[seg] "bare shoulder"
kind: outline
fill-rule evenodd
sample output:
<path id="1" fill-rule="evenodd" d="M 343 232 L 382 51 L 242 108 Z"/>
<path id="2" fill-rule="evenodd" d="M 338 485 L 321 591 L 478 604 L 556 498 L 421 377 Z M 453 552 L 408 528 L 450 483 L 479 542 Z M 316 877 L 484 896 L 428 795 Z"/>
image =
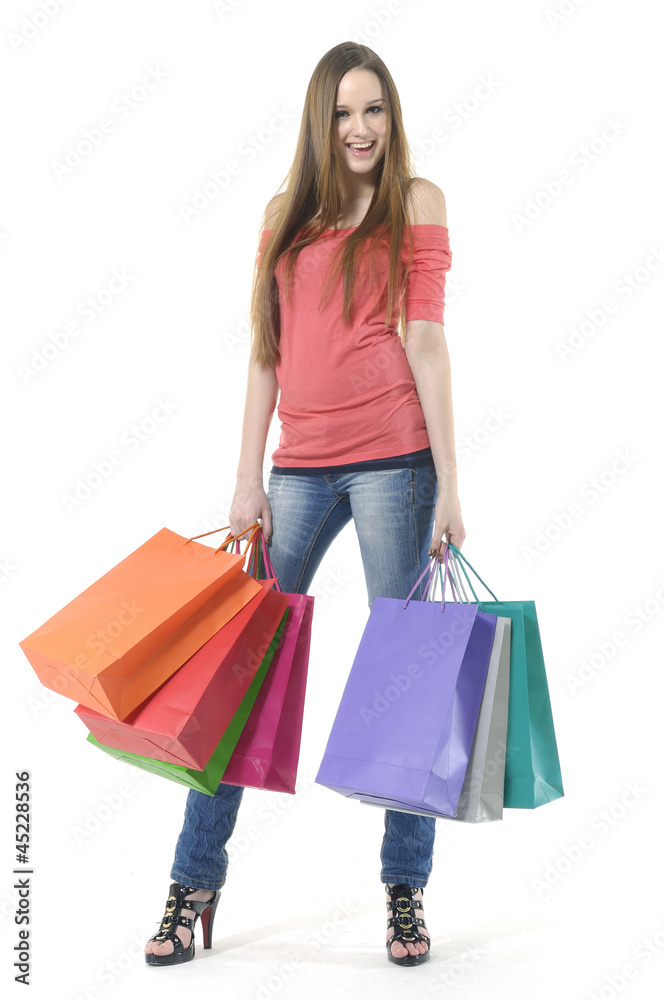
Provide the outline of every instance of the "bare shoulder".
<path id="1" fill-rule="evenodd" d="M 263 217 L 263 229 L 269 229 L 273 228 L 275 223 L 279 216 L 285 195 L 283 192 L 273 197 L 269 202 L 265 210 Z"/>
<path id="2" fill-rule="evenodd" d="M 412 225 L 423 224 L 437 224 L 447 227 L 446 203 L 443 191 L 433 182 L 421 177 L 416 177 L 411 180 L 406 199 L 406 208 L 407 222 Z"/>

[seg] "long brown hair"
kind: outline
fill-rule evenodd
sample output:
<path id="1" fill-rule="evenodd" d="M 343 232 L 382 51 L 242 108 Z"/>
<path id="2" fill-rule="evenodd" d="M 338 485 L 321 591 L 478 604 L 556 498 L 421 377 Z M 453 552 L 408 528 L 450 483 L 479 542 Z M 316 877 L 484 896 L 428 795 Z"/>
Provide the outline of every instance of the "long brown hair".
<path id="1" fill-rule="evenodd" d="M 404 131 L 400 101 L 393 79 L 380 57 L 366 45 L 345 41 L 331 49 L 318 62 L 309 83 L 293 162 L 285 180 L 286 186 L 272 221 L 272 231 L 263 252 L 257 256 L 251 296 L 252 357 L 261 365 L 275 365 L 279 358 L 280 321 L 278 288 L 274 272 L 279 259 L 284 257 L 287 295 L 293 269 L 301 249 L 315 241 L 325 230 L 335 228 L 343 208 L 340 166 L 333 152 L 334 113 L 339 81 L 349 70 L 359 68 L 372 71 L 380 78 L 387 107 L 388 128 L 387 143 L 371 202 L 363 220 L 340 244 L 338 252 L 333 256 L 321 302 L 328 298 L 340 269 L 343 275 L 343 321 L 350 324 L 353 310 L 353 292 L 359 259 L 372 267 L 378 247 L 389 245 L 388 288 L 386 323 L 390 326 L 395 302 L 404 278 L 404 266 L 401 255 L 407 230 L 406 217 L 406 195 L 414 174 L 411 152 Z M 405 330 L 405 297 L 396 324 L 401 336 Z M 261 229 L 266 229 L 267 211 L 263 215 Z M 408 267 L 413 248 L 409 242 Z"/>

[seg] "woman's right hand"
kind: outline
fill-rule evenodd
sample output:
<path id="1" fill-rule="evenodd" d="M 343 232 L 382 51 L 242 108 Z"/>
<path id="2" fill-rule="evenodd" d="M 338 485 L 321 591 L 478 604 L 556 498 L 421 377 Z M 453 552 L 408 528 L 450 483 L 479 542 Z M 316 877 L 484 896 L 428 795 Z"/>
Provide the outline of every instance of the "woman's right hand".
<path id="1" fill-rule="evenodd" d="M 251 480 L 249 481 L 238 481 L 233 498 L 229 514 L 229 521 L 231 532 L 236 535 L 248 528 L 259 519 L 266 543 L 270 542 L 272 529 L 271 518 L 271 512 L 268 498 L 264 490 L 262 480 Z"/>

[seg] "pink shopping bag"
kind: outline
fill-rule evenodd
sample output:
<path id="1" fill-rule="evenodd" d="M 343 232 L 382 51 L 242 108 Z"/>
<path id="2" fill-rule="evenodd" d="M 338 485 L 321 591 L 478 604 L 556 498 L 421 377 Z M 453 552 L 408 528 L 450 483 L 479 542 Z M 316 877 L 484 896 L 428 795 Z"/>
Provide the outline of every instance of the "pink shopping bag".
<path id="1" fill-rule="evenodd" d="M 294 793 L 300 746 L 309 656 L 314 597 L 310 595 L 288 594 L 289 616 L 280 645 L 229 763 L 221 780 L 225 783 Z M 264 569 L 270 578 L 276 579 L 261 531 L 260 536 L 260 551 L 258 535 L 253 538 L 249 572 L 259 575 L 259 550 L 263 557 Z"/>

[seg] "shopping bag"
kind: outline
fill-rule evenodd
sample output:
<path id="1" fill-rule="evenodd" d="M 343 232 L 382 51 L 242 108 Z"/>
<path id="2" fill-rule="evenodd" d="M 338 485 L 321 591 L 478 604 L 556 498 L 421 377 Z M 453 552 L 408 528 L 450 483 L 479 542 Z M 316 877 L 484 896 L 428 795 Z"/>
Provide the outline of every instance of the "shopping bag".
<path id="1" fill-rule="evenodd" d="M 535 601 L 499 601 L 457 547 L 450 543 L 450 548 L 469 585 L 478 608 L 497 615 L 509 617 L 512 622 L 508 719 L 504 796 L 504 808 L 535 808 L 563 796 L 564 792 Z M 466 570 L 466 565 L 493 596 L 493 601 L 479 600 Z"/>
<path id="2" fill-rule="evenodd" d="M 123 719 L 147 697 L 260 591 L 260 585 L 242 571 L 242 557 L 204 545 L 163 528 L 19 643 L 43 685 L 112 718 Z"/>
<path id="3" fill-rule="evenodd" d="M 455 819 L 467 822 L 483 822 L 500 820 L 503 816 L 503 809 L 509 689 L 511 619 L 498 615 L 495 638 L 468 768 L 460 796 L 457 813 Z"/>
<path id="4" fill-rule="evenodd" d="M 448 820 L 475 823 L 501 820 L 503 816 L 503 793 L 504 785 L 509 684 L 510 634 L 511 622 L 509 618 L 497 617 L 496 628 L 478 720 L 465 778 L 460 794 L 455 817 L 422 808 L 407 807 L 394 802 L 389 808 Z M 383 805 L 361 796 L 363 802 L 375 805 Z"/>
<path id="5" fill-rule="evenodd" d="M 93 734 L 96 740 L 103 745 L 186 767 L 203 769 L 237 711 L 288 606 L 288 597 L 270 589 L 274 580 L 260 581 L 259 593 L 196 652 L 150 697 L 122 721 L 113 720 L 80 704 L 74 711 Z"/>
<path id="6" fill-rule="evenodd" d="M 234 716 L 204 769 L 186 768 L 182 766 L 121 750 L 100 744 L 90 732 L 86 740 L 111 756 L 147 771 L 213 796 L 220 783 L 220 778 L 227 766 L 235 746 L 268 671 L 284 629 L 290 610 L 286 609 L 275 634 Z"/>
<path id="7" fill-rule="evenodd" d="M 286 594 L 290 613 L 281 642 L 227 767 L 221 779 L 223 783 L 294 793 L 299 757 L 308 668 L 314 597 L 310 595 Z M 252 544 L 254 560 L 253 571 L 258 577 L 264 572 L 276 580 L 263 537 L 260 531 Z"/>
<path id="8" fill-rule="evenodd" d="M 436 557 L 424 571 L 405 601 L 376 596 L 339 705 L 316 781 L 346 796 L 371 801 L 389 808 L 423 809 L 455 817 L 472 747 L 498 617 L 481 611 L 473 604 L 444 601 L 448 559 L 445 551 L 445 577 L 442 602 L 410 600 L 424 573 L 436 571 Z"/>

